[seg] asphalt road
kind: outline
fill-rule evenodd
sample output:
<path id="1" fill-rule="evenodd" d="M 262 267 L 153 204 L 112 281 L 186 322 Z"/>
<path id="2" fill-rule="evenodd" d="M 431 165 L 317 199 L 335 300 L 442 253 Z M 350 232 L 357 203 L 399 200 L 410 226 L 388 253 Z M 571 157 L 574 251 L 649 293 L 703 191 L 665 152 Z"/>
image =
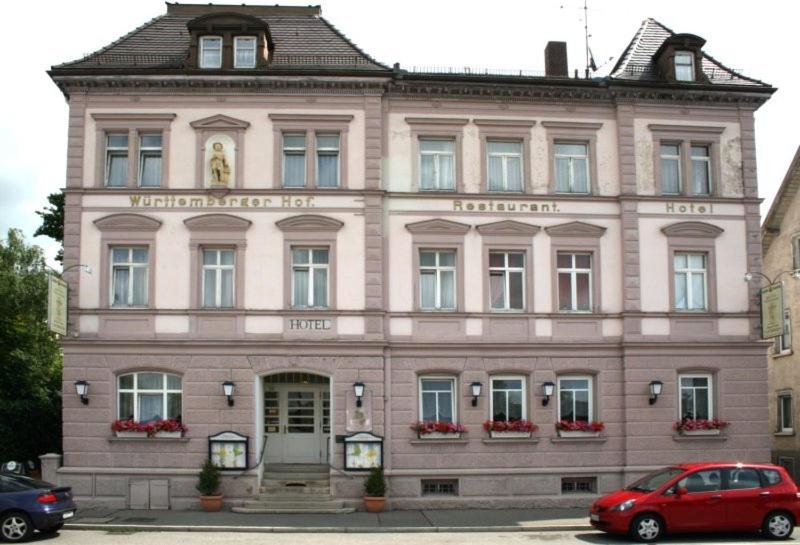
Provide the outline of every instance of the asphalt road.
<path id="1" fill-rule="evenodd" d="M 553 545 L 572 544 L 591 545 L 596 544 L 623 545 L 633 542 L 596 532 L 521 532 L 407 533 L 282 533 L 164 532 L 115 533 L 103 531 L 88 531 L 64 530 L 54 537 L 40 538 L 36 536 L 32 543 L 52 545 L 258 545 L 270 544 L 283 545 L 418 545 L 423 542 L 427 545 L 497 545 L 544 544 Z M 690 544 L 719 545 L 746 545 L 758 543 L 776 543 L 753 535 L 712 536 L 696 536 L 670 537 L 659 542 L 668 545 Z M 795 538 L 785 543 L 797 543 L 800 539 L 800 533 L 796 532 Z"/>

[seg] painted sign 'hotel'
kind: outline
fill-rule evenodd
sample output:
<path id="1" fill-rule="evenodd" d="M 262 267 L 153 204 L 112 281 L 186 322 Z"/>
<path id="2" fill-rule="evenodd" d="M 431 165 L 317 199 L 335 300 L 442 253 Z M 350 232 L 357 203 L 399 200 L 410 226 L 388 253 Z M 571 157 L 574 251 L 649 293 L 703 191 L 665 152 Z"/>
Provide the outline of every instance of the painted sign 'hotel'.
<path id="1" fill-rule="evenodd" d="M 90 265 L 93 275 L 70 269 L 70 320 L 64 348 L 64 455 L 53 478 L 74 488 L 77 498 L 113 506 L 186 508 L 196 505 L 195 477 L 214 436 L 245 441 L 238 470 L 224 472 L 224 500 L 238 509 L 267 510 L 301 463 L 333 506 L 358 505 L 363 476 L 344 455 L 352 437 L 369 437 L 383 447 L 369 452 L 387 471 L 391 507 L 577 505 L 658 465 L 702 458 L 769 459 L 766 361 L 752 289 L 742 276 L 761 269 L 753 114 L 775 89 L 729 69 L 705 53 L 703 38 L 673 32 L 652 18 L 644 21 L 608 78 L 569 78 L 564 43 L 551 42 L 545 50 L 545 76 L 415 73 L 381 64 L 346 39 L 314 7 L 167 5 L 167 12 L 86 58 L 53 67 L 50 74 L 70 104 L 64 266 Z M 187 429 L 146 435 L 111 427 L 113 422 L 144 422 L 173 421 Z M 75 381 L 89 383 L 85 402 L 75 395 Z"/>

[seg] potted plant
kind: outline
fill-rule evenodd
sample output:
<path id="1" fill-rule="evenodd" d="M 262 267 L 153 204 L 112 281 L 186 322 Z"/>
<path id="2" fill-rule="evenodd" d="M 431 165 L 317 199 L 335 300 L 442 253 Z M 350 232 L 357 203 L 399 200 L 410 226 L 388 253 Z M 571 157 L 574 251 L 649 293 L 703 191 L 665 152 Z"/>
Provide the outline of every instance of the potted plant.
<path id="1" fill-rule="evenodd" d="M 411 429 L 417 432 L 418 438 L 423 439 L 450 438 L 459 438 L 462 434 L 468 431 L 463 425 L 450 422 L 430 421 L 420 421 L 411 425 Z"/>
<path id="2" fill-rule="evenodd" d="M 555 424 L 556 429 L 560 437 L 597 437 L 604 428 L 604 423 L 600 421 L 575 421 L 562 419 Z"/>
<path id="3" fill-rule="evenodd" d="M 483 427 L 489 433 L 491 437 L 504 438 L 524 438 L 531 437 L 532 433 L 538 430 L 538 426 L 527 420 L 522 419 L 513 421 L 495 420 L 488 420 L 484 422 Z"/>
<path id="4" fill-rule="evenodd" d="M 200 492 L 200 502 L 204 511 L 209 512 L 216 512 L 221 510 L 223 495 L 218 493 L 220 484 L 220 474 L 219 470 L 210 460 L 206 459 L 202 464 L 196 489 Z"/>
<path id="5" fill-rule="evenodd" d="M 673 427 L 680 435 L 719 435 L 722 429 L 726 428 L 730 423 L 717 418 L 707 419 L 697 419 L 685 418 L 674 423 Z"/>
<path id="6" fill-rule="evenodd" d="M 378 513 L 384 510 L 387 485 L 382 467 L 376 467 L 371 469 L 369 474 L 364 484 L 364 504 L 367 511 L 373 513 Z"/>

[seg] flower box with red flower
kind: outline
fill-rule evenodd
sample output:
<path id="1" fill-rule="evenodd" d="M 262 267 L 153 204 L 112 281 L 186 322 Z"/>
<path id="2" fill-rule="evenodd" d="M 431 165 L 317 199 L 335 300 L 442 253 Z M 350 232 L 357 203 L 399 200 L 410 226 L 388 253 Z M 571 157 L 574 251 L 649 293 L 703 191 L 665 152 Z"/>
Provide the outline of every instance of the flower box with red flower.
<path id="1" fill-rule="evenodd" d="M 466 428 L 462 425 L 450 422 L 432 421 L 420 421 L 411 425 L 411 429 L 416 431 L 419 439 L 455 439 L 460 438 L 462 434 L 467 432 Z"/>
<path id="2" fill-rule="evenodd" d="M 180 438 L 187 429 L 181 422 L 175 419 L 156 420 L 151 422 L 141 423 L 131 419 L 121 419 L 113 422 L 111 426 L 112 431 L 120 438 L 151 438 L 155 437 L 164 438 Z"/>
<path id="3" fill-rule="evenodd" d="M 484 429 L 489 433 L 490 437 L 497 438 L 530 438 L 533 432 L 538 431 L 538 426 L 527 420 L 504 421 L 502 420 L 486 420 L 483 425 Z"/>
<path id="4" fill-rule="evenodd" d="M 688 419 L 688 418 L 674 423 L 673 427 L 679 434 L 689 436 L 709 436 L 720 435 L 722 429 L 726 428 L 730 423 L 717 418 L 707 419 Z"/>
<path id="5" fill-rule="evenodd" d="M 555 424 L 558 435 L 563 438 L 574 438 L 597 437 L 604 428 L 604 423 L 599 421 L 583 421 L 561 420 Z"/>

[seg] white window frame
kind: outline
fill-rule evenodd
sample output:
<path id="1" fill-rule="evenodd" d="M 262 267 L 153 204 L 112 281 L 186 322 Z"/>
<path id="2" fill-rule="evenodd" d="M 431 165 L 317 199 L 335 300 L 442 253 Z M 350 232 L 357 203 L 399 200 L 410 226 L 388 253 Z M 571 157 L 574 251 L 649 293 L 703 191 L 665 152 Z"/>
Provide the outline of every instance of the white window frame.
<path id="1" fill-rule="evenodd" d="M 110 132 L 105 134 L 106 142 L 105 148 L 106 152 L 105 183 L 105 187 L 118 188 L 125 188 L 128 184 L 128 178 L 130 170 L 130 136 L 128 133 L 116 132 Z M 110 185 L 111 158 L 115 156 L 124 156 L 128 159 L 128 169 L 126 172 L 124 183 L 120 185 Z M 109 145 L 110 138 L 114 136 L 125 136 L 127 140 L 127 145 L 123 147 L 121 146 L 113 146 Z"/>
<path id="2" fill-rule="evenodd" d="M 800 235 L 795 235 L 792 240 L 792 270 L 800 270 Z"/>
<path id="3" fill-rule="evenodd" d="M 298 132 L 286 131 L 281 134 L 282 166 L 281 176 L 282 187 L 287 188 L 302 188 L 308 186 L 308 167 L 307 163 L 308 157 L 308 135 L 304 132 Z M 301 150 L 304 161 L 304 177 L 302 185 L 287 185 L 286 180 L 286 161 L 287 153 L 293 155 L 298 155 Z M 305 139 L 303 147 L 291 146 L 286 146 L 286 136 L 301 136 Z"/>
<path id="4" fill-rule="evenodd" d="M 231 248 L 201 248 L 201 295 L 203 308 L 234 308 L 236 304 L 236 250 Z M 222 307 L 222 271 L 230 269 L 232 278 L 231 289 L 231 306 L 227 307 Z M 214 277 L 215 291 L 213 304 L 209 304 L 205 299 L 205 295 L 206 271 L 213 270 L 215 273 Z M 233 256 L 233 264 L 228 265 L 221 263 L 221 258 L 222 252 L 230 252 Z M 205 264 L 205 254 L 213 251 L 216 255 L 216 264 Z"/>
<path id="5" fill-rule="evenodd" d="M 455 170 L 456 162 L 455 147 L 457 141 L 453 138 L 439 137 L 441 138 L 425 137 L 420 137 L 418 145 L 419 149 L 418 165 L 419 179 L 418 183 L 420 191 L 454 191 L 456 184 L 455 180 L 456 174 Z M 422 160 L 423 156 L 429 156 L 433 157 L 434 163 L 434 182 L 432 187 L 423 187 L 422 168 Z M 452 166 L 453 177 L 451 187 L 444 187 L 441 175 L 440 161 L 442 157 L 450 157 Z M 423 142 L 428 141 L 443 141 L 451 143 L 453 146 L 453 152 L 441 151 L 431 151 L 423 150 Z"/>
<path id="6" fill-rule="evenodd" d="M 125 373 L 117 376 L 117 418 L 121 419 L 125 417 L 119 413 L 122 407 L 121 397 L 123 393 L 132 393 L 134 414 L 134 420 L 140 422 L 140 411 L 138 399 L 140 393 L 148 394 L 159 393 L 162 395 L 162 415 L 164 419 L 177 417 L 168 417 L 168 394 L 181 394 L 181 410 L 180 415 L 182 420 L 183 406 L 183 396 L 182 391 L 183 381 L 183 377 L 176 373 L 166 373 L 158 371 L 140 371 L 131 373 Z M 160 374 L 162 377 L 162 388 L 158 390 L 142 389 L 138 388 L 138 374 Z M 167 377 L 171 375 L 180 378 L 181 382 L 181 389 L 169 389 Z M 123 389 L 120 385 L 122 378 L 126 376 L 133 376 L 133 389 Z"/>
<path id="7" fill-rule="evenodd" d="M 554 173 L 559 158 L 565 158 L 569 160 L 569 188 L 566 190 L 558 189 L 557 176 L 554 174 L 555 184 L 555 192 L 565 194 L 589 194 L 591 191 L 591 173 L 589 160 L 590 146 L 588 142 L 580 141 L 558 141 L 554 141 L 553 150 L 554 155 L 553 162 Z M 581 160 L 585 163 L 586 181 L 586 191 L 575 191 L 575 185 L 574 164 L 577 160 Z M 566 146 L 579 145 L 584 147 L 585 153 L 581 155 L 566 153 L 559 153 L 559 146 Z"/>
<path id="8" fill-rule="evenodd" d="M 341 187 L 340 173 L 341 169 L 341 133 L 315 133 L 315 145 L 316 165 L 315 174 L 317 179 L 316 186 L 319 189 L 333 189 Z M 331 156 L 335 155 L 336 159 L 336 181 L 335 185 L 320 185 L 320 156 Z M 337 147 L 321 147 L 319 144 L 319 137 L 332 137 L 337 136 Z"/>
<path id="9" fill-rule="evenodd" d="M 253 36 L 236 36 L 234 39 L 234 68 L 239 69 L 252 69 L 256 67 L 257 59 L 257 39 Z M 244 42 L 242 41 L 252 42 L 252 51 L 253 51 L 252 64 L 246 65 L 239 65 L 238 54 L 240 47 L 240 42 Z M 251 48 L 246 48 L 250 50 Z"/>
<path id="10" fill-rule="evenodd" d="M 490 250 L 489 253 L 489 305 L 491 311 L 496 312 L 523 312 L 527 307 L 526 293 L 527 289 L 526 282 L 526 252 L 521 250 Z M 492 307 L 491 278 L 493 273 L 501 272 L 504 279 L 503 308 Z M 522 306 L 519 308 L 510 308 L 510 273 L 520 273 L 522 280 Z M 513 267 L 509 265 L 509 254 L 521 254 L 523 259 L 523 267 Z M 492 254 L 502 254 L 504 257 L 504 266 L 500 267 L 495 267 L 491 266 L 491 258 Z"/>
<path id="11" fill-rule="evenodd" d="M 557 385 L 556 398 L 558 419 L 559 421 L 563 419 L 561 412 L 561 392 L 564 391 L 561 385 L 563 380 L 588 380 L 588 410 L 587 414 L 588 418 L 587 422 L 594 422 L 594 378 L 590 375 L 561 375 L 557 377 Z M 573 414 L 575 414 L 575 397 L 573 393 Z M 569 389 L 565 391 L 575 392 L 583 390 L 581 389 Z"/>
<path id="12" fill-rule="evenodd" d="M 330 307 L 330 277 L 331 273 L 330 264 L 331 251 L 330 247 L 320 246 L 290 246 L 291 272 L 291 304 L 292 308 L 312 309 L 324 309 Z M 309 274 L 307 298 L 305 304 L 299 305 L 295 299 L 295 274 L 296 269 L 307 269 Z M 314 301 L 315 271 L 323 268 L 326 272 L 326 300 L 323 306 L 314 306 L 310 304 Z M 323 264 L 317 263 L 313 263 L 313 251 L 323 250 L 328 252 L 328 262 Z M 304 264 L 298 264 L 294 263 L 294 251 L 303 251 L 307 252 L 308 258 L 308 263 Z"/>
<path id="13" fill-rule="evenodd" d="M 418 378 L 418 391 L 419 397 L 418 410 L 419 420 L 423 422 L 423 391 L 422 386 L 424 381 L 429 380 L 434 381 L 449 381 L 451 385 L 451 405 L 452 423 L 458 423 L 459 420 L 457 411 L 458 407 L 457 397 L 458 385 L 456 377 L 444 375 L 423 375 Z M 438 392 L 444 392 L 444 390 L 436 390 L 436 408 L 437 416 L 439 413 L 439 397 Z"/>
<path id="14" fill-rule="evenodd" d="M 691 182 L 692 184 L 692 195 L 709 196 L 713 194 L 713 185 L 714 181 L 712 177 L 711 146 L 707 144 L 696 143 L 692 143 L 689 150 L 690 156 L 689 158 L 692 170 Z M 698 165 L 702 165 L 706 172 L 708 183 L 708 192 L 696 192 L 694 185 L 694 171 Z M 692 154 L 692 150 L 696 148 L 701 148 L 705 150 L 705 155 L 701 156 L 696 156 Z"/>
<path id="15" fill-rule="evenodd" d="M 673 285 L 675 310 L 682 312 L 704 312 L 708 311 L 708 268 L 709 254 L 704 252 L 696 252 L 676 251 L 673 255 L 673 266 L 674 272 Z M 703 279 L 703 304 L 702 308 L 693 308 L 694 297 L 693 299 L 692 276 L 700 274 Z M 682 275 L 686 276 L 686 308 L 678 308 L 678 302 L 677 291 L 675 288 L 675 283 L 678 275 Z M 689 265 L 691 256 L 702 256 L 704 265 L 703 269 L 693 268 Z M 686 268 L 679 269 L 675 264 L 676 258 L 682 255 L 686 256 L 687 263 Z"/>
<path id="16" fill-rule="evenodd" d="M 222 67 L 222 61 L 224 45 L 224 41 L 222 36 L 213 35 L 201 36 L 199 42 L 199 67 L 202 69 L 218 69 Z M 219 40 L 219 63 L 215 65 L 205 65 L 205 52 L 208 48 L 206 42 L 210 40 Z"/>
<path id="17" fill-rule="evenodd" d="M 660 191 L 662 195 L 681 195 L 683 191 L 683 179 L 681 149 L 681 142 L 673 142 L 663 141 L 659 143 L 659 149 L 660 165 L 659 163 L 660 174 L 659 172 L 661 186 Z M 677 192 L 667 192 L 664 190 L 663 167 L 662 169 L 664 160 L 677 162 L 678 183 Z M 663 146 L 671 146 L 677 148 L 677 155 L 664 154 Z"/>
<path id="18" fill-rule="evenodd" d="M 518 139 L 505 139 L 489 138 L 486 142 L 486 147 L 487 157 L 486 161 L 487 191 L 492 192 L 505 192 L 522 193 L 525 189 L 525 165 L 523 157 L 525 147 L 523 141 Z M 490 158 L 497 157 L 501 159 L 502 182 L 502 187 L 498 189 L 491 188 L 490 167 Z M 509 175 L 508 162 L 510 158 L 518 158 L 520 166 L 520 172 L 519 189 L 509 189 Z M 496 142 L 499 143 L 513 143 L 519 145 L 520 153 L 504 152 L 491 152 L 491 144 Z"/>
<path id="19" fill-rule="evenodd" d="M 109 284 L 109 305 L 113 308 L 145 308 L 149 306 L 150 274 L 150 249 L 148 246 L 135 245 L 131 246 L 111 246 L 108 253 L 110 277 Z M 115 282 L 115 269 L 127 268 L 129 270 L 126 300 L 126 304 L 114 304 Z M 141 268 L 145 269 L 145 290 L 144 297 L 145 303 L 142 305 L 133 305 L 134 269 Z M 127 250 L 128 258 L 127 262 L 117 263 L 114 262 L 114 254 L 115 250 Z M 133 250 L 144 250 L 147 254 L 147 261 L 143 263 L 133 261 Z"/>
<path id="20" fill-rule="evenodd" d="M 560 291 L 557 295 L 558 312 L 586 313 L 591 313 L 593 308 L 594 302 L 593 298 L 594 282 L 592 271 L 594 263 L 594 257 L 592 252 L 580 251 L 558 251 L 556 254 L 556 282 L 557 290 L 560 289 L 559 275 L 563 273 L 570 274 L 571 305 L 571 309 L 560 309 Z M 588 274 L 588 284 L 589 308 L 585 310 L 577 309 L 577 274 Z M 571 255 L 571 266 L 567 268 L 558 267 L 557 261 L 559 255 Z M 579 255 L 589 255 L 589 268 L 578 268 L 576 265 L 576 257 Z"/>
<path id="21" fill-rule="evenodd" d="M 494 393 L 496 391 L 494 384 L 494 380 L 518 380 L 521 382 L 522 420 L 528 420 L 527 380 L 525 376 L 521 375 L 491 375 L 489 378 L 489 419 L 494 421 Z M 497 391 L 509 392 L 520 391 L 515 389 L 507 389 L 499 388 Z M 506 395 L 506 422 L 508 422 L 508 395 Z"/>
<path id="22" fill-rule="evenodd" d="M 715 418 L 714 405 L 714 394 L 713 375 L 709 373 L 682 373 L 678 375 L 678 386 L 677 390 L 678 400 L 677 406 L 678 408 L 678 420 L 682 420 L 684 411 L 683 408 L 683 399 L 682 395 L 684 388 L 682 385 L 682 379 L 687 378 L 693 379 L 696 378 L 703 378 L 707 380 L 708 387 L 707 404 L 708 420 Z M 696 405 L 697 407 L 696 395 L 693 395 L 694 403 L 693 412 L 695 420 L 697 416 Z M 692 386 L 687 388 L 694 391 L 702 388 Z"/>
<path id="23" fill-rule="evenodd" d="M 793 397 L 791 392 L 781 392 L 777 394 L 777 405 L 778 427 L 777 432 L 786 434 L 794 432 L 793 427 Z M 783 400 L 788 398 L 789 402 L 788 425 L 786 420 L 787 414 L 785 411 Z"/>
<path id="24" fill-rule="evenodd" d="M 161 181 L 163 178 L 163 133 L 159 132 L 154 132 L 152 133 L 139 133 L 139 157 L 138 180 L 138 186 L 148 188 L 161 186 Z M 156 154 L 161 163 L 160 167 L 161 175 L 157 185 L 142 186 L 142 181 L 144 170 L 144 163 L 145 157 L 150 156 L 156 157 Z M 161 145 L 157 147 L 153 146 L 143 146 L 143 138 L 150 136 L 159 136 L 161 139 Z"/>
<path id="25" fill-rule="evenodd" d="M 420 309 L 427 311 L 434 310 L 456 310 L 458 306 L 458 255 L 457 250 L 453 249 L 419 249 L 418 257 L 419 261 L 418 277 Z M 435 277 L 435 303 L 434 307 L 427 307 L 423 305 L 422 278 L 423 271 L 434 271 Z M 442 307 L 442 272 L 453 271 L 453 307 Z M 434 253 L 436 258 L 436 265 L 422 265 L 422 253 Z M 452 266 L 440 265 L 440 257 L 442 253 L 452 253 L 454 257 Z"/>
<path id="26" fill-rule="evenodd" d="M 783 334 L 779 336 L 775 337 L 773 345 L 773 354 L 776 356 L 788 355 L 793 352 L 792 345 L 791 313 L 791 308 L 784 308 L 783 325 Z"/>
<path id="27" fill-rule="evenodd" d="M 676 51 L 674 55 L 674 61 L 675 77 L 676 81 L 696 81 L 695 72 L 695 54 L 689 51 Z M 681 67 L 689 67 L 690 73 L 690 78 L 680 77 L 679 65 Z M 688 58 L 689 62 L 688 64 L 684 62 L 679 63 L 678 58 Z"/>

